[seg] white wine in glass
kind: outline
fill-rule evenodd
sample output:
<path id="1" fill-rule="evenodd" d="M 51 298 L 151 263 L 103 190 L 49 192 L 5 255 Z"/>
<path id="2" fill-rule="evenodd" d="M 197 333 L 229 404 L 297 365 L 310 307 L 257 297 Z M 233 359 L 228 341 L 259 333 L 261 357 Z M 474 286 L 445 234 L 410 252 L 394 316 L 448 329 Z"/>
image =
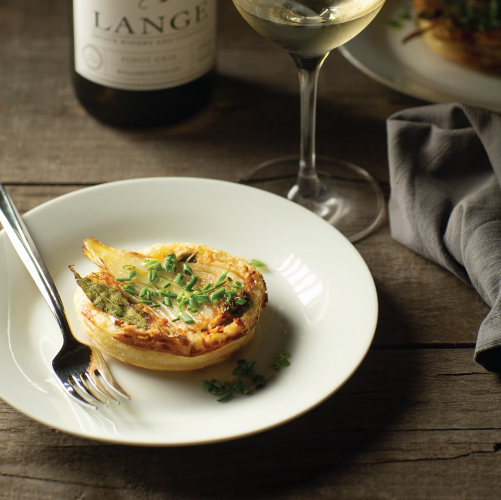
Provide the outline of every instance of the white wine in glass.
<path id="1" fill-rule="evenodd" d="M 328 221 L 338 229 L 351 241 L 357 241 L 373 229 L 381 217 L 384 206 L 384 197 L 378 184 L 365 170 L 349 162 L 332 158 L 316 157 L 315 144 L 316 101 L 318 77 L 321 66 L 331 51 L 353 38 L 371 22 L 384 4 L 383 0 L 233 0 L 241 15 L 258 33 L 289 52 L 297 66 L 299 74 L 301 105 L 301 137 L 299 157 L 285 157 L 265 162 L 256 168 L 244 181 L 285 196 L 311 210 Z"/>

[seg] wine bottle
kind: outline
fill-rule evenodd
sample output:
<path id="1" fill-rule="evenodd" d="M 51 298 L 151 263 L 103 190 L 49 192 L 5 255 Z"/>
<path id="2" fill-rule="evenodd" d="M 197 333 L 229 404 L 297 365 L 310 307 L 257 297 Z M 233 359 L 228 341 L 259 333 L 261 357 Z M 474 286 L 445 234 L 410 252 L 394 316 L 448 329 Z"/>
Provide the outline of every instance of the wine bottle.
<path id="1" fill-rule="evenodd" d="M 87 111 L 101 121 L 115 126 L 138 127 L 172 124 L 193 116 L 207 104 L 212 94 L 215 80 L 216 46 L 216 0 L 72 0 L 73 35 L 72 66 L 72 79 L 76 96 Z"/>

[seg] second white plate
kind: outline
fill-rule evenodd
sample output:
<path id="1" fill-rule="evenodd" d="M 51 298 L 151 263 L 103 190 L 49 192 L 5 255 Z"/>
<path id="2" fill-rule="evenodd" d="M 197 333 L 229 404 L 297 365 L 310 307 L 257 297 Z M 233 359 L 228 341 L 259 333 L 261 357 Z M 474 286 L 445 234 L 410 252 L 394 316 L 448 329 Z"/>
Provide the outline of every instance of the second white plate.
<path id="1" fill-rule="evenodd" d="M 459 102 L 478 106 L 494 111 L 501 111 L 501 76 L 492 75 L 471 69 L 451 61 L 432 52 L 419 36 L 403 45 L 402 39 L 416 28 L 413 21 L 403 22 L 400 28 L 390 26 L 389 21 L 397 18 L 403 12 L 404 6 L 410 4 L 405 0 L 387 0 L 386 4 L 372 23 L 363 31 L 339 50 L 355 66 L 370 77 L 389 87 L 408 95 L 431 102 Z"/>

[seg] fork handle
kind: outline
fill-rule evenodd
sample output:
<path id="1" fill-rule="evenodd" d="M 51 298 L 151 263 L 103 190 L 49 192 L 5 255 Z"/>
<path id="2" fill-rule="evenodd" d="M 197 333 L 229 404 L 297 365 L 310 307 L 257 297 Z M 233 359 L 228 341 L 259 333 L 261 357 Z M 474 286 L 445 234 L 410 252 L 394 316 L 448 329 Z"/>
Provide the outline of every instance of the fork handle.
<path id="1" fill-rule="evenodd" d="M 63 304 L 54 282 L 43 259 L 34 242 L 28 230 L 6 190 L 0 182 L 0 220 L 5 230 L 15 249 L 34 280 L 59 324 L 64 335 L 71 335 L 71 330 L 66 317 Z"/>

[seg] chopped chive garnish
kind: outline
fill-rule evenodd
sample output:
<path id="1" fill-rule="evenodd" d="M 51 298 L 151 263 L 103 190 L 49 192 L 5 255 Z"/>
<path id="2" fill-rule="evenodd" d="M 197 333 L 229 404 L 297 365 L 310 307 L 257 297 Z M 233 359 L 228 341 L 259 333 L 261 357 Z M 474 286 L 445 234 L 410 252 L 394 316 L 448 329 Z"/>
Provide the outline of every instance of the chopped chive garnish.
<path id="1" fill-rule="evenodd" d="M 252 377 L 251 378 L 251 379 L 254 383 L 255 388 L 258 389 L 263 388 L 266 384 L 266 380 L 264 376 L 260 375 L 256 375 Z"/>
<path id="2" fill-rule="evenodd" d="M 255 267 L 266 267 L 266 264 L 258 260 L 254 259 L 253 259 L 248 263 L 251 265 Z"/>
<path id="3" fill-rule="evenodd" d="M 228 274 L 228 270 L 227 272 L 223 273 L 218 280 L 214 286 L 216 288 L 222 285 L 225 281 Z"/>
<path id="4" fill-rule="evenodd" d="M 181 319 L 184 323 L 189 324 L 193 324 L 195 321 L 189 316 L 183 313 L 179 313 L 179 319 Z"/>
<path id="5" fill-rule="evenodd" d="M 231 383 L 227 381 L 223 382 L 216 379 L 202 381 L 202 389 L 207 392 L 217 397 L 217 401 L 222 402 L 227 401 L 237 394 L 248 395 L 262 388 L 266 385 L 266 379 L 263 375 L 254 374 L 253 369 L 257 361 L 248 361 L 244 359 L 237 360 L 237 365 L 232 374 L 237 376 L 236 381 Z M 284 358 L 288 364 L 286 359 L 289 355 L 288 351 L 283 351 L 275 357 L 275 360 Z M 252 385 L 246 385 L 244 378 L 248 379 Z M 286 363 L 282 366 L 288 366 Z"/>
<path id="6" fill-rule="evenodd" d="M 288 359 L 290 357 L 290 353 L 287 351 L 283 351 L 276 355 L 273 362 L 273 367 L 275 371 L 279 371 L 281 368 L 285 367 L 290 366 L 290 363 Z"/>
<path id="7" fill-rule="evenodd" d="M 167 273 L 171 272 L 175 270 L 175 261 L 176 255 L 174 254 L 167 254 L 165 257 L 164 263 L 164 267 Z"/>
<path id="8" fill-rule="evenodd" d="M 117 277 L 116 280 L 119 281 L 129 281 L 137 275 L 137 271 L 134 269 L 132 270 L 131 270 L 128 277 Z M 124 268 L 126 267 L 125 265 Z"/>
<path id="9" fill-rule="evenodd" d="M 184 258 L 176 270 L 177 257 L 174 253 L 165 255 L 163 264 L 154 258 L 146 258 L 142 261 L 143 269 L 147 271 L 147 280 L 141 276 L 136 282 L 137 287 L 130 283 L 124 283 L 123 292 L 136 296 L 139 303 L 156 308 L 165 306 L 176 309 L 177 316 L 173 321 L 181 320 L 189 325 L 196 322 L 189 314 L 199 314 L 204 303 L 214 303 L 224 299 L 229 306 L 230 310 L 234 310 L 235 306 L 241 306 L 252 304 L 238 295 L 237 291 L 245 286 L 241 282 L 229 276 L 229 271 L 223 272 L 215 283 L 210 282 L 203 285 L 197 285 L 202 278 L 195 275 L 194 269 L 189 265 L 189 261 Z M 132 264 L 127 264 L 122 267 L 130 271 L 128 277 L 118 277 L 116 281 L 128 282 L 137 276 L 138 271 Z M 180 289 L 173 287 L 174 283 L 180 287 L 181 291 L 171 291 Z M 170 277 L 163 275 L 164 272 L 173 273 Z M 230 284 L 230 288 L 226 291 L 225 284 Z M 158 279 L 162 280 L 157 284 L 152 284 Z M 152 285 L 148 286 L 142 286 L 145 282 Z M 153 299 L 157 299 L 157 303 L 153 303 Z M 182 269 L 178 268 L 182 265 Z"/>
<path id="10" fill-rule="evenodd" d="M 385 22 L 387 22 L 388 26 L 397 28 L 401 28 L 402 26 L 401 22 L 399 20 L 395 19 L 389 19 Z"/>
<path id="11" fill-rule="evenodd" d="M 240 377 L 235 384 L 233 386 L 233 390 L 238 393 L 243 394 L 245 391 L 245 386 L 243 381 Z"/>
<path id="12" fill-rule="evenodd" d="M 232 373 L 232 375 L 243 375 L 252 376 L 253 374 L 253 368 L 256 362 L 257 361 L 248 361 L 244 359 L 242 359 L 237 361 L 237 366 Z"/>
<path id="13" fill-rule="evenodd" d="M 211 298 L 211 302 L 216 302 L 221 299 L 224 295 L 225 291 L 225 289 L 221 287 L 212 294 Z"/>
<path id="14" fill-rule="evenodd" d="M 119 309 L 115 309 L 114 311 L 113 309 L 113 314 L 118 317 L 122 317 L 123 316 L 123 312 Z"/>
<path id="15" fill-rule="evenodd" d="M 232 392 L 227 392 L 218 398 L 217 399 L 218 402 L 223 402 L 228 400 L 232 398 L 233 397 Z"/>
<path id="16" fill-rule="evenodd" d="M 195 308 L 199 308 L 200 304 L 197 297 L 193 295 L 189 297 L 189 302 L 190 306 L 194 307 Z"/>
<path id="17" fill-rule="evenodd" d="M 189 291 L 191 291 L 193 287 L 196 283 L 198 280 L 198 276 L 194 276 L 184 288 L 184 290 Z"/>
<path id="18" fill-rule="evenodd" d="M 158 278 L 158 270 L 150 270 L 148 274 L 148 283 L 152 283 L 154 281 Z"/>

